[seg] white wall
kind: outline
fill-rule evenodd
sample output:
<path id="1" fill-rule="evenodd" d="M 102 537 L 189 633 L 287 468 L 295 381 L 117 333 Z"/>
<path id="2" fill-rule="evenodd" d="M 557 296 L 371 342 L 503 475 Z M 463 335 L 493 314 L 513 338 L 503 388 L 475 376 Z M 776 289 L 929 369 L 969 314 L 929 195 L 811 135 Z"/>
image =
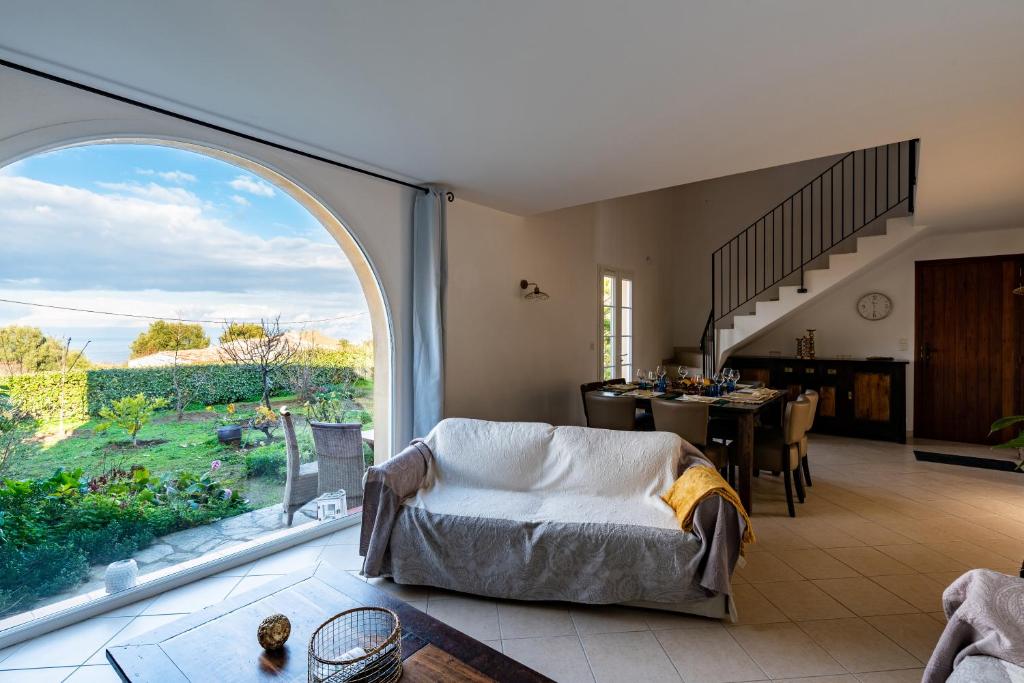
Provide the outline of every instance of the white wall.
<path id="1" fill-rule="evenodd" d="M 795 338 L 801 336 L 807 328 L 816 328 L 816 353 L 821 357 L 848 355 L 855 357 L 876 356 L 890 356 L 911 361 L 908 372 L 907 428 L 913 426 L 913 380 L 915 352 L 915 261 L 1024 253 L 1024 228 L 990 231 L 928 234 L 905 249 L 876 264 L 808 305 L 778 327 L 759 337 L 738 351 L 736 355 L 763 355 L 775 350 L 789 356 L 795 352 Z M 893 312 L 882 321 L 867 321 L 860 317 L 855 308 L 856 303 L 863 294 L 875 291 L 882 292 L 893 300 Z"/>
<path id="2" fill-rule="evenodd" d="M 654 367 L 670 349 L 670 306 L 663 276 L 669 259 L 663 247 L 672 217 L 670 194 L 650 193 L 524 218 L 461 201 L 449 206 L 449 283 L 447 307 L 446 414 L 470 417 L 544 421 L 559 424 L 582 424 L 583 418 L 578 385 L 598 377 L 598 279 L 600 265 L 632 271 L 635 279 L 635 360 L 638 366 Z M 519 280 L 536 281 L 551 298 L 541 304 L 523 301 Z"/>

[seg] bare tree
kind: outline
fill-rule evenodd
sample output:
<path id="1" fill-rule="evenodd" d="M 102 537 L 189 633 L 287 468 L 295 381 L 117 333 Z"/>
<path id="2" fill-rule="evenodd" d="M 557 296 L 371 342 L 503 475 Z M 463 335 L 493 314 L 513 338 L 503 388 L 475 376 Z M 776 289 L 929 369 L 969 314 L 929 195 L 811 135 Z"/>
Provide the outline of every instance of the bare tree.
<path id="1" fill-rule="evenodd" d="M 271 376 L 289 364 L 299 350 L 298 344 L 293 344 L 280 324 L 280 315 L 272 319 L 261 319 L 259 323 L 262 329 L 262 335 L 245 338 L 237 338 L 220 346 L 220 354 L 223 359 L 241 366 L 251 366 L 257 369 L 260 374 L 262 390 L 261 402 L 270 410 Z M 230 327 L 232 322 L 226 321 L 224 325 L 225 333 Z"/>
<path id="2" fill-rule="evenodd" d="M 194 331 L 180 325 L 170 327 L 168 332 L 173 358 L 171 369 L 172 375 L 172 385 L 174 396 L 174 406 L 177 421 L 182 421 L 185 409 L 205 381 L 205 374 L 198 370 L 188 382 L 184 376 L 180 354 L 181 350 L 194 349 Z"/>

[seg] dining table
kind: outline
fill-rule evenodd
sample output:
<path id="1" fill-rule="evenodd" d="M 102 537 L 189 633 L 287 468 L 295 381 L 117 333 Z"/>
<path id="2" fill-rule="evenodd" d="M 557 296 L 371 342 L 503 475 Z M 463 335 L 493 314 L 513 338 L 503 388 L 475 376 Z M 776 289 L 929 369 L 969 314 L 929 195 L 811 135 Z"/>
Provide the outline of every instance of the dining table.
<path id="1" fill-rule="evenodd" d="M 735 450 L 738 468 L 737 484 L 739 497 L 749 516 L 753 514 L 752 488 L 755 436 L 755 423 L 759 420 L 762 425 L 775 424 L 781 425 L 783 408 L 788 394 L 782 390 L 764 389 L 756 400 L 753 394 L 737 392 L 728 393 L 720 397 L 698 396 L 672 391 L 665 392 L 637 389 L 621 391 L 610 387 L 597 390 L 604 396 L 631 396 L 637 399 L 637 407 L 649 411 L 653 399 L 692 400 L 708 403 L 710 417 L 729 420 L 735 422 Z"/>

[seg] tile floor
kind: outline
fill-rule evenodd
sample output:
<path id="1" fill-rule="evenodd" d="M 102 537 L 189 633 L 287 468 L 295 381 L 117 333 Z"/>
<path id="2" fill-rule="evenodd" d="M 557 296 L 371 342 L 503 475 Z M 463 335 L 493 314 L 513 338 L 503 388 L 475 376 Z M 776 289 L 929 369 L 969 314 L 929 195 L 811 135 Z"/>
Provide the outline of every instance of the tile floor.
<path id="1" fill-rule="evenodd" d="M 755 480 L 755 528 L 760 541 L 750 549 L 747 565 L 736 573 L 734 590 L 741 620 L 736 624 L 649 610 L 524 603 L 480 598 L 372 580 L 423 610 L 559 681 L 814 681 L 818 683 L 915 683 L 944 623 L 940 605 L 942 588 L 968 568 L 980 566 L 1015 574 L 1024 555 L 1024 476 L 914 461 L 911 446 L 814 436 L 810 450 L 814 484 L 794 520 L 787 517 L 780 482 L 767 475 Z M 118 680 L 105 662 L 104 648 L 312 562 L 327 561 L 352 572 L 359 567 L 356 527 L 329 536 L 0 652 L 0 683 L 97 682 Z"/>

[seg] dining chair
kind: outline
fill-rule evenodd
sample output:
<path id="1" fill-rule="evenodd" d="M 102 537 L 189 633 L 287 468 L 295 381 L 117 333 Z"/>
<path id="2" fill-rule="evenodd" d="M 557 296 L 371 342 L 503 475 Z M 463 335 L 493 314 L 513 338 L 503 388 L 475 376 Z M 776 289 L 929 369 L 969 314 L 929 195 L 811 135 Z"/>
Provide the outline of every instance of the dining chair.
<path id="1" fill-rule="evenodd" d="M 786 405 L 782 429 L 761 430 L 755 439 L 754 449 L 755 469 L 783 473 L 788 512 L 790 517 L 795 517 L 795 508 L 793 498 L 793 488 L 794 478 L 800 503 L 806 499 L 800 470 L 801 462 L 799 445 L 806 432 L 812 403 L 805 396 L 801 395 Z"/>
<path id="2" fill-rule="evenodd" d="M 589 426 L 589 419 L 586 401 L 586 394 L 592 391 L 601 390 L 606 384 L 621 384 L 625 382 L 624 378 L 613 378 L 615 379 L 585 383 L 580 385 L 581 396 L 583 405 L 585 420 Z"/>
<path id="3" fill-rule="evenodd" d="M 806 431 L 810 431 L 813 427 L 819 403 L 819 393 L 812 389 L 806 389 L 803 394 L 811 404 Z M 808 452 L 808 442 L 806 433 L 800 443 L 799 447 L 804 480 L 807 486 L 812 486 L 809 469 Z"/>
<path id="4" fill-rule="evenodd" d="M 592 390 L 584 396 L 587 415 L 587 427 L 617 430 L 623 430 L 632 431 L 636 429 L 636 398 L 624 396 L 606 396 Z"/>
<path id="5" fill-rule="evenodd" d="M 302 463 L 291 413 L 285 409 L 280 414 L 285 438 L 286 462 L 286 478 L 284 490 L 282 508 L 287 520 L 288 527 L 292 525 L 294 513 L 310 501 L 318 496 L 318 485 L 319 475 L 318 462 Z"/>
<path id="6" fill-rule="evenodd" d="M 655 430 L 675 433 L 699 449 L 731 483 L 732 479 L 728 446 L 709 439 L 709 407 L 707 403 L 656 399 L 651 401 Z"/>

